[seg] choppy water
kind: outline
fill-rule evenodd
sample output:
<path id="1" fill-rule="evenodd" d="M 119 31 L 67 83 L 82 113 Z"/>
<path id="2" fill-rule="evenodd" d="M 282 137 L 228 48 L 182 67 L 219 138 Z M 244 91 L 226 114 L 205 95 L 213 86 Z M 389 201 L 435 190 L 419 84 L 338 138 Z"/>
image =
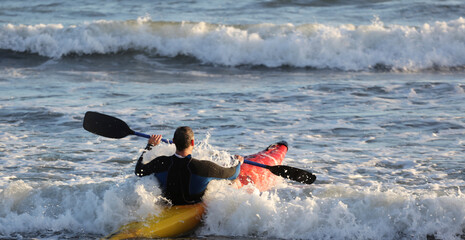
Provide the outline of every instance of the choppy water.
<path id="1" fill-rule="evenodd" d="M 86 132 L 81 126 L 85 111 L 98 111 L 124 119 L 133 129 L 150 134 L 159 132 L 169 139 L 177 125 L 191 125 L 199 143 L 194 155 L 228 166 L 230 155 L 254 153 L 277 141 L 286 140 L 291 145 L 284 164 L 310 170 L 318 176 L 317 182 L 309 187 L 282 180 L 273 191 L 262 193 L 231 189 L 226 182 L 215 182 L 206 196 L 208 211 L 203 224 L 192 236 L 200 238 L 355 239 L 423 239 L 433 235 L 440 239 L 463 239 L 465 226 L 465 106 L 465 7 L 460 1 L 351 1 L 254 1 L 210 3 L 202 1 L 152 2 L 76 1 L 72 2 L 55 1 L 1 1 L 0 10 L 0 238 L 31 238 L 50 239 L 102 237 L 126 222 L 160 210 L 154 203 L 161 192 L 152 178 L 135 178 L 133 173 L 135 162 L 147 140 L 134 137 L 116 140 L 102 138 Z M 173 153 L 172 146 L 162 145 L 153 155 Z"/>

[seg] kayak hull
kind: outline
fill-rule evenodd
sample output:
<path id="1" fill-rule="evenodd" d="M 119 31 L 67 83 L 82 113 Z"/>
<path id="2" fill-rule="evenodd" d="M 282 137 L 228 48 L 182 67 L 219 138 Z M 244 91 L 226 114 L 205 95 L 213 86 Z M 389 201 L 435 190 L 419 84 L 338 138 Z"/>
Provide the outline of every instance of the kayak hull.
<path id="1" fill-rule="evenodd" d="M 241 187 L 245 185 L 252 184 L 258 189 L 262 192 L 271 189 L 275 184 L 275 180 L 276 176 L 268 170 L 263 168 L 247 164 L 243 164 L 241 167 L 241 171 L 238 177 L 240 183 L 238 183 L 238 187 Z M 244 158 L 251 161 L 270 166 L 281 165 L 288 150 L 288 146 L 286 142 L 282 141 L 271 145 L 263 151 L 252 155 L 246 156 Z"/>
<path id="2" fill-rule="evenodd" d="M 200 223 L 205 210 L 205 206 L 202 202 L 198 204 L 168 207 L 162 210 L 161 214 L 150 216 L 143 221 L 136 222 L 132 222 L 121 227 L 119 230 L 105 238 L 115 240 L 121 239 L 142 238 L 163 238 L 183 236 L 193 231 Z M 241 165 L 241 171 L 236 182 L 237 187 L 241 187 L 248 184 L 253 184 L 261 191 L 265 191 L 274 186 L 274 176 L 269 170 L 246 164 Z M 243 158 L 266 165 L 277 165 L 281 164 L 287 151 L 287 142 L 280 142 L 269 146 L 266 150 Z"/>
<path id="3" fill-rule="evenodd" d="M 160 238 L 175 237 L 186 234 L 195 229 L 200 223 L 205 210 L 205 206 L 202 202 L 197 204 L 167 207 L 160 214 L 151 216 L 140 222 L 133 222 L 123 226 L 116 232 L 107 237 L 106 239 L 118 240 L 119 239 L 144 238 Z"/>

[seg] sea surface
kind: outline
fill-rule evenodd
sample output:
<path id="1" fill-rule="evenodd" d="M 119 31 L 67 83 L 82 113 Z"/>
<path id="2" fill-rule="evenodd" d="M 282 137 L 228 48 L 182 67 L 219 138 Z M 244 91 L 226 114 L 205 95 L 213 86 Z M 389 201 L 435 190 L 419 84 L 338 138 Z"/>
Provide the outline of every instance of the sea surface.
<path id="1" fill-rule="evenodd" d="M 109 139 L 84 131 L 82 124 L 85 111 L 95 111 L 121 118 L 134 130 L 148 134 L 161 134 L 170 140 L 177 126 L 188 125 L 195 130 L 197 144 L 193 156 L 226 166 L 234 165 L 231 155 L 255 153 L 278 141 L 287 140 L 289 149 L 283 164 L 309 170 L 319 177 L 313 185 L 306 185 L 280 179 L 272 190 L 261 193 L 253 187 L 234 189 L 225 181 L 212 182 L 206 195 L 207 211 L 202 225 L 188 237 L 198 239 L 465 239 L 465 2 L 446 0 L 441 1 L 361 0 L 179 1 L 0 0 L 0 239 L 95 239 L 105 236 L 123 224 L 160 211 L 161 207 L 154 204 L 161 196 L 157 183 L 152 177 L 139 178 L 134 175 L 135 162 L 146 145 L 146 139 L 133 136 L 120 139 Z M 152 156 L 174 153 L 174 146 L 163 144 L 153 150 Z"/>

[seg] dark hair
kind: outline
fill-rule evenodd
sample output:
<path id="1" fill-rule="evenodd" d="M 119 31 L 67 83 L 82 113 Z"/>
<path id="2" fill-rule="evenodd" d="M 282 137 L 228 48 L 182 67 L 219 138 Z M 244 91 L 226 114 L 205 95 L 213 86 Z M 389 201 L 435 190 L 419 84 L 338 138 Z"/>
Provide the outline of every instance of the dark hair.
<path id="1" fill-rule="evenodd" d="M 187 126 L 183 126 L 177 128 L 174 134 L 173 141 L 175 143 L 176 147 L 177 150 L 181 151 L 188 148 L 191 144 L 191 140 L 195 139 L 194 138 L 194 134 L 191 128 Z"/>

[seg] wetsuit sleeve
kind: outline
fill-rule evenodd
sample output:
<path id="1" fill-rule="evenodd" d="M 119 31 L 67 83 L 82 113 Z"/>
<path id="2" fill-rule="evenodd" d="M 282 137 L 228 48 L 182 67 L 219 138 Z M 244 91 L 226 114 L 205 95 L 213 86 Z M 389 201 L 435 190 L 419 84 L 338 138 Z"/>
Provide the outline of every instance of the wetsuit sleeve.
<path id="1" fill-rule="evenodd" d="M 135 174 L 140 177 L 149 175 L 153 173 L 155 173 L 154 172 L 155 166 L 154 168 L 155 161 L 150 161 L 149 163 L 145 164 L 141 161 L 143 161 L 143 156 L 147 151 L 151 150 L 152 146 L 151 144 L 147 144 L 146 148 L 145 149 L 139 158 L 136 165 L 135 170 Z"/>
<path id="2" fill-rule="evenodd" d="M 238 164 L 237 166 L 226 168 L 218 165 L 210 161 L 201 161 L 200 160 L 193 162 L 190 166 L 192 173 L 203 177 L 217 179 L 225 179 L 232 180 L 237 178 L 240 172 L 240 168 L 241 164 Z"/>

